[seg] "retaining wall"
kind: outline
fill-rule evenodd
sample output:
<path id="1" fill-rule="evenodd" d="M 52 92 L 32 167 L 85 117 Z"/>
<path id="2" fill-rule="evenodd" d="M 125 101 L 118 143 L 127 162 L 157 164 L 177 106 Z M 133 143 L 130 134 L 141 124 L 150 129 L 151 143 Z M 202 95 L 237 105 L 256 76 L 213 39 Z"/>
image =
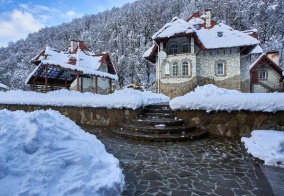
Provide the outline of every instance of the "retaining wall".
<path id="1" fill-rule="evenodd" d="M 207 130 L 210 135 L 229 137 L 234 137 L 249 136 L 252 130 L 258 130 L 262 129 L 267 130 L 280 130 L 284 131 L 284 111 L 274 113 L 266 112 L 236 111 L 232 112 L 220 111 L 207 113 L 206 111 L 196 110 L 190 110 L 188 111 L 176 111 L 177 117 L 185 120 L 185 122 L 195 126 L 200 129 Z M 19 110 L 30 112 L 36 110 L 46 110 L 50 109 L 58 111 L 78 124 L 88 125 L 103 126 L 115 125 L 126 121 L 127 120 L 136 119 L 140 115 L 141 111 L 140 109 L 135 110 L 127 109 L 112 109 L 102 108 L 80 107 L 39 106 L 27 105 L 0 105 L 0 109 L 7 109 L 12 111 Z"/>
<path id="2" fill-rule="evenodd" d="M 176 111 L 178 118 L 183 119 L 188 123 L 196 126 L 197 127 L 208 131 L 210 135 L 231 137 L 235 137 L 250 136 L 251 130 L 280 130 L 284 131 L 284 111 L 274 113 L 266 112 L 237 111 L 231 112 L 223 111 L 209 112 L 198 110 L 191 110 L 189 111 Z"/>
<path id="3" fill-rule="evenodd" d="M 73 121 L 78 124 L 87 125 L 106 126 L 118 124 L 124 122 L 125 120 L 134 119 L 137 117 L 137 113 L 141 110 L 121 109 L 112 109 L 102 108 L 80 107 L 73 107 L 67 106 L 69 107 L 63 106 L 62 107 L 56 106 L 46 106 L 24 105 L 0 105 L 0 109 L 7 109 L 13 111 L 18 110 L 22 110 L 28 112 L 30 112 L 36 110 L 46 110 L 51 109 L 59 112 L 69 118 Z"/>

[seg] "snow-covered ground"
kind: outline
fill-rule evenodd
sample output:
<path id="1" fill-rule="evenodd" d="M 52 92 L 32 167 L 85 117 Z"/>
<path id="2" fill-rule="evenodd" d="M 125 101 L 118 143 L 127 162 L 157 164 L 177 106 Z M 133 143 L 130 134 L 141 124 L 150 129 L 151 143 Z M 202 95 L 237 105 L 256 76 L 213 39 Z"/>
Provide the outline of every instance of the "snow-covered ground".
<path id="1" fill-rule="evenodd" d="M 204 86 L 198 87 L 193 91 L 183 96 L 177 97 L 171 100 L 169 104 L 172 109 L 177 110 L 177 109 L 184 110 L 196 109 L 197 110 L 216 111 L 220 110 L 227 111 L 236 111 L 243 110 L 256 111 L 273 112 L 280 111 L 284 111 L 284 93 L 242 93 L 236 90 L 231 90 L 220 88 L 214 85 L 209 84 Z"/>
<path id="2" fill-rule="evenodd" d="M 0 104 L 12 104 L 35 105 L 40 105 L 63 106 L 67 106 L 90 107 L 102 107 L 111 109 L 112 108 L 123 108 L 136 109 L 144 106 L 150 104 L 164 102 L 169 102 L 170 98 L 164 95 L 153 93 L 149 91 L 145 91 L 143 92 L 132 89 L 127 88 L 125 89 L 116 91 L 115 93 L 108 95 L 104 95 L 89 93 L 81 93 L 79 92 L 66 90 L 64 89 L 47 93 L 47 94 L 30 91 L 23 91 L 21 90 L 4 92 L 0 92 Z"/>
<path id="3" fill-rule="evenodd" d="M 51 110 L 45 111 L 37 111 L 28 113 L 21 111 L 12 112 L 7 110 L 0 110 L 0 195 L 102 195 L 120 195 L 124 187 L 124 177 L 119 166 L 119 161 L 110 154 L 106 152 L 104 145 L 93 135 L 86 133 L 82 130 L 73 122 L 56 111 Z"/>
<path id="4" fill-rule="evenodd" d="M 258 158 L 264 161 L 266 165 L 272 165 L 277 166 L 284 167 L 284 132 L 279 131 L 265 130 L 253 130 L 250 138 L 243 137 L 241 140 L 244 144 L 247 149 L 248 153 L 249 153 L 253 156 Z"/>

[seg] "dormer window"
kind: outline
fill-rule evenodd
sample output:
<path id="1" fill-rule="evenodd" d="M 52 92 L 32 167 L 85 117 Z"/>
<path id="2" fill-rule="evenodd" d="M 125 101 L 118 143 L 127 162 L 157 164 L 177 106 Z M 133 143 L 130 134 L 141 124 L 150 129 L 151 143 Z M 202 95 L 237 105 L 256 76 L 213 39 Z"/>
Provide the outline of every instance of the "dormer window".
<path id="1" fill-rule="evenodd" d="M 189 51 L 189 43 L 183 43 L 182 46 L 182 52 L 184 53 L 188 53 Z"/>
<path id="2" fill-rule="evenodd" d="M 178 44 L 174 43 L 172 43 L 169 47 L 169 54 L 174 54 L 178 53 Z"/>

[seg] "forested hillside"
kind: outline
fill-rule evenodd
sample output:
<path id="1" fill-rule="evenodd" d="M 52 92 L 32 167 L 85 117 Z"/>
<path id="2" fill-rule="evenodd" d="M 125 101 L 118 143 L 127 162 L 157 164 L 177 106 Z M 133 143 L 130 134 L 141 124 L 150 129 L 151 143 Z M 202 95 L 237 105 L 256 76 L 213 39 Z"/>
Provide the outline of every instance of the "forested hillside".
<path id="1" fill-rule="evenodd" d="M 82 40 L 97 53 L 104 52 L 110 53 L 113 63 L 116 67 L 119 78 L 119 85 L 126 85 L 137 81 L 145 84 L 145 86 L 153 86 L 155 81 L 155 67 L 142 58 L 143 54 L 152 44 L 151 36 L 165 24 L 170 21 L 175 16 L 186 19 L 193 13 L 198 11 L 202 12 L 207 8 L 211 8 L 213 12 L 213 16 L 216 21 L 222 21 L 236 29 L 241 30 L 245 30 L 254 28 L 258 29 L 259 38 L 265 50 L 279 50 L 283 55 L 284 41 L 284 0 L 192 0 L 139 0 L 131 4 L 127 4 L 121 8 L 113 8 L 107 11 L 94 15 L 87 15 L 79 19 L 72 20 L 72 22 L 53 27 L 43 28 L 39 32 L 30 34 L 27 38 L 18 41 L 14 43 L 9 43 L 8 47 L 0 48 L 0 82 L 14 89 L 29 89 L 24 83 L 28 75 L 35 66 L 28 61 L 47 46 L 58 49 L 62 49 L 69 45 L 71 39 L 78 39 Z"/>

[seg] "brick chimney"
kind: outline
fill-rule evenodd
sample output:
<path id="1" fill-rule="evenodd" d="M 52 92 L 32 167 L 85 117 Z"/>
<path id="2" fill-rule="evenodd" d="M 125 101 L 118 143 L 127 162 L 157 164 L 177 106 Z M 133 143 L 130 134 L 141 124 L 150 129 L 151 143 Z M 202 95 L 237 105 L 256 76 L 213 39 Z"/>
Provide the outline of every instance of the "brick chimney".
<path id="1" fill-rule="evenodd" d="M 205 12 L 205 26 L 206 28 L 210 28 L 211 26 L 212 12 L 212 10 L 210 9 L 206 9 Z"/>
<path id="2" fill-rule="evenodd" d="M 271 52 L 267 52 L 266 54 L 268 57 L 269 58 L 276 64 L 279 66 L 280 64 L 279 60 L 280 60 L 279 52 L 277 51 L 269 51 Z"/>

